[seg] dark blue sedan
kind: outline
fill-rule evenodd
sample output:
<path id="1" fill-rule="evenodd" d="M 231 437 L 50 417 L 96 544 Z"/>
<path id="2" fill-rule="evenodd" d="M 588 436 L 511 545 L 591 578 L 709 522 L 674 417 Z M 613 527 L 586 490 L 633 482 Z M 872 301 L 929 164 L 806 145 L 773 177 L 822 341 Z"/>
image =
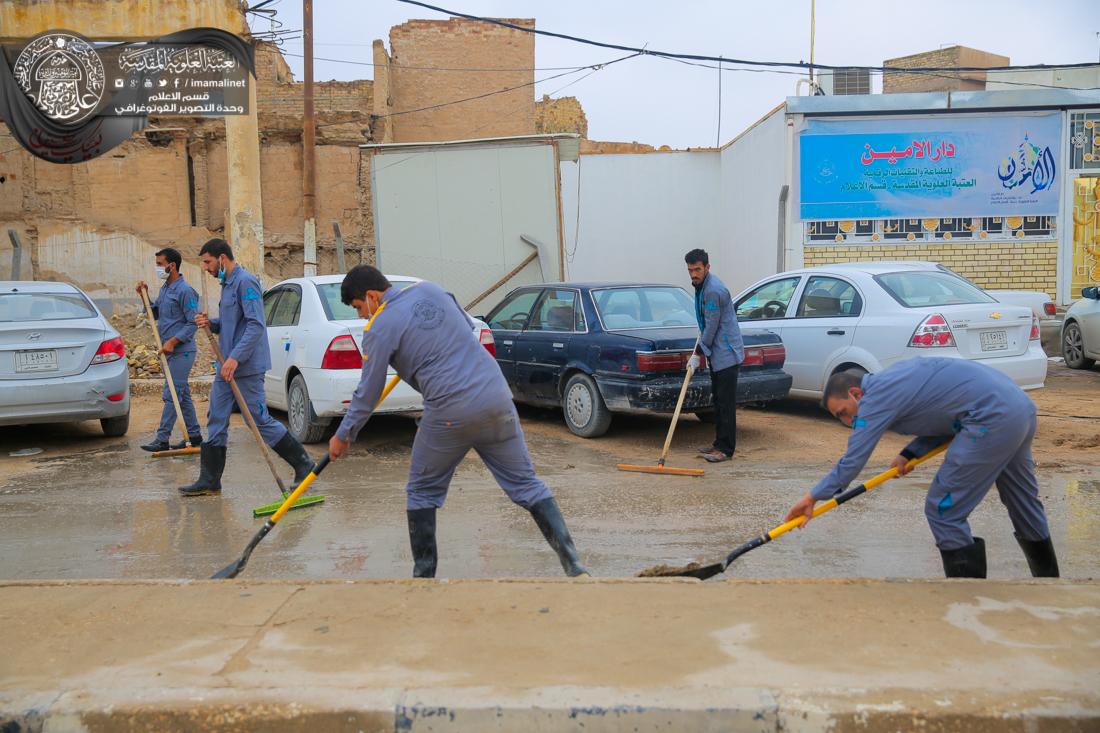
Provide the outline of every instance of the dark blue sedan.
<path id="1" fill-rule="evenodd" d="M 491 326 L 496 343 L 496 358 L 518 403 L 562 407 L 569 430 L 583 437 L 597 437 L 607 432 L 613 412 L 644 414 L 672 414 L 698 332 L 692 297 L 680 286 L 653 284 L 588 283 L 551 283 L 516 288 L 483 319 Z M 786 356 L 780 336 L 767 332 L 745 334 L 745 357 L 738 380 L 738 402 L 766 402 L 785 398 L 793 380 L 782 369 Z M 702 368 L 693 378 L 682 409 L 706 419 L 713 410 L 709 372 Z"/>

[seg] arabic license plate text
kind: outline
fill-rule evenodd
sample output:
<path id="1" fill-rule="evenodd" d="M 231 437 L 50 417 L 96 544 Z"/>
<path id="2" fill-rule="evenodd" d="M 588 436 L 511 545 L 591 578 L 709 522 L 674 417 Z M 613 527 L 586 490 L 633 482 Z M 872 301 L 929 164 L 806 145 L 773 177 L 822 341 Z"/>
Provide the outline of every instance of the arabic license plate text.
<path id="1" fill-rule="evenodd" d="M 15 357 L 15 362 L 16 372 L 27 372 L 50 371 L 57 370 L 57 354 L 55 350 L 43 350 L 41 351 L 26 351 L 16 352 Z"/>
<path id="2" fill-rule="evenodd" d="M 980 343 L 982 351 L 992 351 L 1008 349 L 1007 330 L 996 330 L 994 331 L 986 331 L 980 332 Z"/>

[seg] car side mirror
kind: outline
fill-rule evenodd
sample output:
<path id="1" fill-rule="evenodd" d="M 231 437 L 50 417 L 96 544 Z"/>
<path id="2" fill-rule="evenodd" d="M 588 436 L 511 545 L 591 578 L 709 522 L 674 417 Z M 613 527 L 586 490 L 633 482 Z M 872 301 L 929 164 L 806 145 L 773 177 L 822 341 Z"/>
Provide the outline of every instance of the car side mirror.
<path id="1" fill-rule="evenodd" d="M 1096 300 L 1100 300 L 1100 288 L 1094 286 L 1090 286 L 1082 289 L 1081 293 L 1083 298 L 1093 299 Z"/>
<path id="2" fill-rule="evenodd" d="M 485 315 L 476 315 L 474 316 L 473 316 L 475 320 L 479 320 L 488 323 L 488 320 Z"/>

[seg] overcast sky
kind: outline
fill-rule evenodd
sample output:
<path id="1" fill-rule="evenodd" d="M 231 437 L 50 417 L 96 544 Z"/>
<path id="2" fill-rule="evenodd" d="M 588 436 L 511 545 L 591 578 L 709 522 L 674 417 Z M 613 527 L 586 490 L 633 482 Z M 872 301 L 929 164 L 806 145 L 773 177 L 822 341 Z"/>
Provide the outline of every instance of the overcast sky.
<path id="1" fill-rule="evenodd" d="M 885 0 L 817 0 L 815 62 L 824 64 L 879 65 L 886 59 L 958 44 L 1008 56 L 1013 64 L 1095 62 L 1100 56 L 1100 0 L 924 0 L 920 3 Z M 656 50 L 759 60 L 808 61 L 810 45 L 810 0 L 553 0 L 437 0 L 431 4 L 480 16 L 534 18 L 540 29 L 629 46 L 644 46 Z M 579 97 L 588 118 L 590 139 L 639 142 L 677 147 L 713 146 L 719 141 L 718 71 L 641 56 L 605 68 L 563 89 L 587 71 L 537 84 L 532 94 Z M 314 0 L 315 57 L 370 63 L 373 39 L 388 41 L 389 28 L 414 18 L 443 19 L 445 15 L 392 0 Z M 721 142 L 727 141 L 792 94 L 799 75 L 730 71 L 722 74 Z M 616 58 L 623 53 L 540 36 L 536 40 L 536 67 L 582 66 Z M 315 80 L 373 78 L 372 67 L 316 60 Z M 285 28 L 301 29 L 301 0 L 277 0 L 272 4 Z M 288 63 L 300 81 L 302 68 L 300 40 L 284 43 Z M 252 19 L 255 32 L 269 30 L 268 20 Z M 562 72 L 535 71 L 536 80 Z"/>

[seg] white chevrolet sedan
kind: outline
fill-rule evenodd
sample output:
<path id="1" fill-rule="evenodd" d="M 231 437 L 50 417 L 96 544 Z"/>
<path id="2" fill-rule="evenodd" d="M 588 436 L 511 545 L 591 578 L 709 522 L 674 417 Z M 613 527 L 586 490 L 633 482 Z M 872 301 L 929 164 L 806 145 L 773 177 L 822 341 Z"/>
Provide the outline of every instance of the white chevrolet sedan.
<path id="1" fill-rule="evenodd" d="M 780 334 L 788 354 L 784 368 L 793 378 L 791 396 L 821 398 L 826 380 L 835 372 L 850 369 L 875 372 L 906 358 L 928 356 L 972 359 L 1004 372 L 1025 390 L 1044 386 L 1048 360 L 1041 347 L 1039 323 L 1029 307 L 1002 303 L 969 281 L 927 262 L 864 262 L 832 265 L 785 272 L 763 279 L 734 297 L 741 330 L 765 329 Z"/>
<path id="2" fill-rule="evenodd" d="M 289 430 L 302 443 L 315 443 L 324 440 L 337 419 L 344 415 L 361 374 L 362 360 L 359 345 L 366 321 L 359 318 L 355 310 L 341 302 L 340 290 L 343 274 L 286 279 L 264 293 L 264 306 L 272 366 L 265 376 L 265 394 L 268 407 L 287 411 Z M 402 381 L 380 406 L 378 413 L 416 413 L 422 410 L 421 395 Z M 482 321 L 475 321 L 473 336 L 495 355 L 495 346 L 491 330 Z M 386 275 L 393 287 L 400 290 L 420 281 L 413 277 Z M 390 378 L 396 373 L 390 368 Z"/>

